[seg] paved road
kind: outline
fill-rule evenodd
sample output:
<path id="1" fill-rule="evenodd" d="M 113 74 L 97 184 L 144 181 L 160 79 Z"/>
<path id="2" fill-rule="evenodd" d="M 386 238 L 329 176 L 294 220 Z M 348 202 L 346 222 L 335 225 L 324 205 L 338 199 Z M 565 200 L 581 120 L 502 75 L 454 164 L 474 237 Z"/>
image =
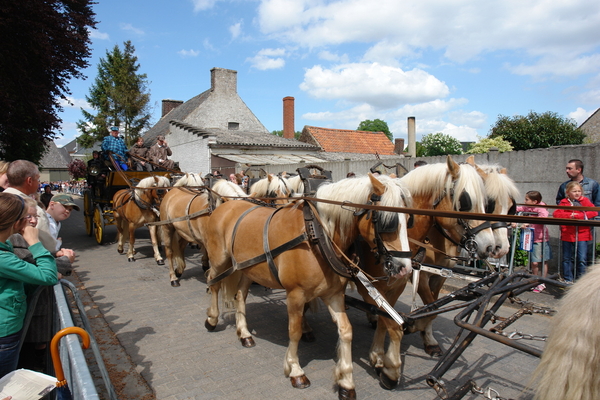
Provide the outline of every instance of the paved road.
<path id="1" fill-rule="evenodd" d="M 283 374 L 283 359 L 287 343 L 287 320 L 284 291 L 268 290 L 253 284 L 248 301 L 248 321 L 257 344 L 253 349 L 242 348 L 236 337 L 232 313 L 226 313 L 215 332 L 207 332 L 204 325 L 209 298 L 199 256 L 189 248 L 188 267 L 178 288 L 172 288 L 169 283 L 167 266 L 158 266 L 152 258 L 152 252 L 146 228 L 138 230 L 137 261 L 129 264 L 125 255 L 117 254 L 116 244 L 98 246 L 94 239 L 85 235 L 82 213 L 74 212 L 71 218 L 63 223 L 61 234 L 66 247 L 76 248 L 78 255 L 76 280 L 83 295 L 87 296 L 89 311 L 99 329 L 100 341 L 114 376 L 118 376 L 117 385 L 123 399 L 156 398 L 162 400 L 197 399 L 334 399 L 333 372 L 336 341 L 336 329 L 325 309 L 308 317 L 318 339 L 313 343 L 300 343 L 300 360 L 313 386 L 303 390 L 293 389 Z M 403 377 L 397 389 L 388 392 L 382 389 L 368 363 L 368 351 L 373 333 L 362 312 L 350 308 L 349 316 L 354 328 L 353 359 L 358 399 L 437 399 L 436 393 L 425 383 L 425 377 L 437 361 L 423 352 L 419 335 L 406 335 L 402 347 Z M 472 377 L 482 387 L 493 387 L 503 398 L 530 399 L 533 395 L 526 388 L 531 373 L 538 363 L 538 359 L 479 336 L 443 379 L 456 387 Z M 443 348 L 448 348 L 458 329 L 452 321 L 454 312 L 438 318 L 435 333 Z M 513 329 L 536 335 L 546 334 L 549 316 L 535 315 L 520 320 Z M 396 308 L 408 312 L 409 297 L 405 294 Z M 112 241 L 117 229 L 113 226 L 106 228 L 106 233 Z M 509 316 L 515 310 L 503 307 L 500 315 Z M 467 399 L 484 398 L 470 394 Z M 543 342 L 532 342 L 539 347 Z"/>

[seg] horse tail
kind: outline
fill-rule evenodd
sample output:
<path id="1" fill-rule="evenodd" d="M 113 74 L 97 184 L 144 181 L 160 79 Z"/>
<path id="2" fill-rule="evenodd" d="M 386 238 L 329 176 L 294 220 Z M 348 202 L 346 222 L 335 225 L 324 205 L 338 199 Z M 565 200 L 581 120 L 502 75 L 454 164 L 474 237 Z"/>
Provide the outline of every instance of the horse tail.
<path id="1" fill-rule="evenodd" d="M 536 400 L 589 400 L 598 399 L 600 395 L 600 375 L 598 369 L 600 362 L 600 292 L 600 264 L 597 264 L 576 283 L 570 288 L 565 296 L 561 301 L 557 314 L 552 318 L 550 335 L 539 365 L 535 371 L 531 380 L 539 379 L 535 397 Z"/>
<path id="2" fill-rule="evenodd" d="M 241 279 L 242 275 L 242 271 L 236 271 L 225 278 L 220 282 L 222 291 L 222 297 L 225 308 L 231 309 L 235 308 L 235 299 Z"/>

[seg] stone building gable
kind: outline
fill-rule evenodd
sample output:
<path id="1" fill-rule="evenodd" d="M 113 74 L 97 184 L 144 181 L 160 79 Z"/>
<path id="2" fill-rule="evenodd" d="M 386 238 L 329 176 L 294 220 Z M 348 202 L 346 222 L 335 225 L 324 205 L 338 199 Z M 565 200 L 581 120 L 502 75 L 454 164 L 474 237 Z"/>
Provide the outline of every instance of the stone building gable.
<path id="1" fill-rule="evenodd" d="M 584 141 L 586 143 L 596 143 L 600 142 L 600 107 L 583 123 L 578 128 L 585 132 L 587 136 Z"/>
<path id="2" fill-rule="evenodd" d="M 395 155 L 394 150 L 394 145 L 383 132 L 373 132 L 349 130 L 323 128 L 310 126 L 305 126 L 300 137 L 300 141 L 319 146 L 323 152 L 330 153 L 353 153 L 366 154 Z"/>

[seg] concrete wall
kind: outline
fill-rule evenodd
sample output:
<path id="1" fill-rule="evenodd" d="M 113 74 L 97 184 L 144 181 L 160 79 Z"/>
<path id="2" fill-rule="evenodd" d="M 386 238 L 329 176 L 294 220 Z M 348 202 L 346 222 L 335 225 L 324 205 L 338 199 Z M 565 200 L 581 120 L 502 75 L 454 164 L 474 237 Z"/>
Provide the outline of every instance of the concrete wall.
<path id="1" fill-rule="evenodd" d="M 210 169 L 210 151 L 207 145 L 212 138 L 206 137 L 199 138 L 199 136 L 187 130 L 177 126 L 171 125 L 169 134 L 165 138 L 173 152 L 173 156 L 169 158 L 180 163 L 179 164 L 181 171 L 207 174 Z"/>

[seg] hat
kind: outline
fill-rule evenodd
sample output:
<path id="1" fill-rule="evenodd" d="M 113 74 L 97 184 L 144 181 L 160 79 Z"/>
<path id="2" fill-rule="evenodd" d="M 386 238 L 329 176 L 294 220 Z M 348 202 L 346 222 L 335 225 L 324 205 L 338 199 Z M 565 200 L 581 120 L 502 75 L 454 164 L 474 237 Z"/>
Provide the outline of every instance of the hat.
<path id="1" fill-rule="evenodd" d="M 60 203 L 65 206 L 72 206 L 76 211 L 80 211 L 80 210 L 79 206 L 75 204 L 73 199 L 70 195 L 66 194 L 56 194 L 58 195 L 54 195 L 51 199 L 52 202 L 56 202 Z"/>
<path id="2" fill-rule="evenodd" d="M 119 131 L 119 128 L 117 126 L 113 126 L 109 129 L 112 131 Z"/>
<path id="3" fill-rule="evenodd" d="M 163 135 L 158 135 L 157 138 L 157 140 L 165 140 L 165 136 Z"/>

